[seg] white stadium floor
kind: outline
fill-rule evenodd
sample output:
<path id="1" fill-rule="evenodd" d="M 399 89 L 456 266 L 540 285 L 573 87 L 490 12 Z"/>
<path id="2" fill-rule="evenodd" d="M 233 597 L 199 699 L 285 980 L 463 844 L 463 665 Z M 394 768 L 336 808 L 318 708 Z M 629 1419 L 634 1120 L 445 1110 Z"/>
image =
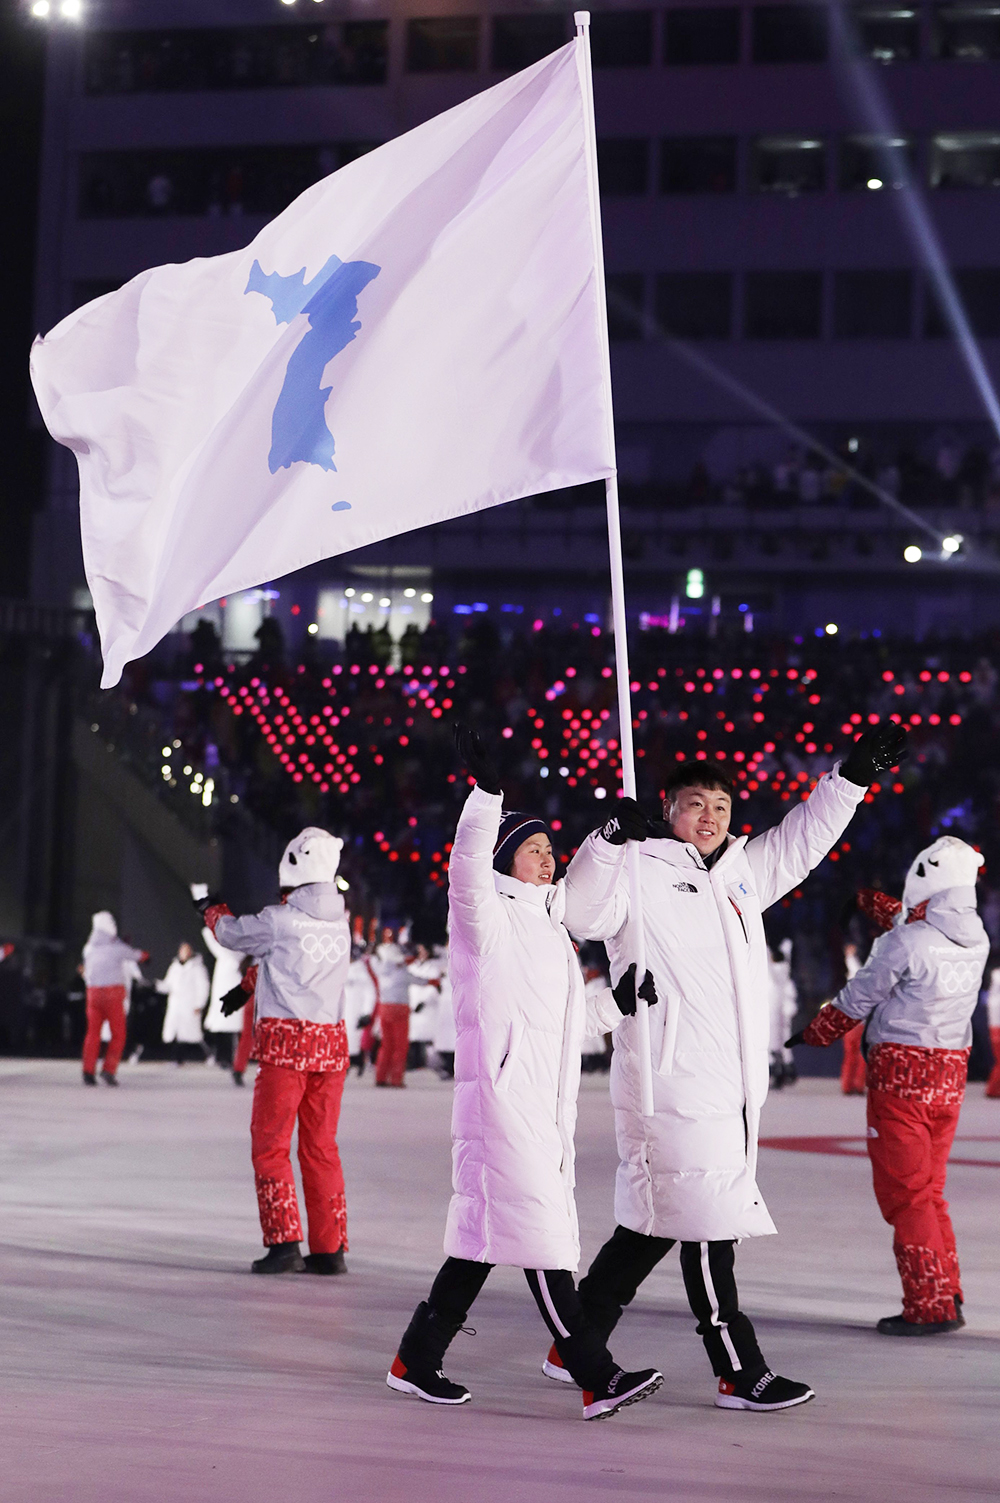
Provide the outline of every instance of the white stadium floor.
<path id="1" fill-rule="evenodd" d="M 577 1394 L 540 1376 L 548 1339 L 520 1273 L 497 1269 L 471 1316 L 477 1336 L 458 1336 L 445 1368 L 473 1389 L 472 1405 L 442 1410 L 388 1392 L 383 1379 L 400 1333 L 438 1264 L 449 1185 L 449 1088 L 424 1071 L 402 1092 L 374 1091 L 370 1077 L 348 1082 L 340 1135 L 348 1181 L 351 1248 L 347 1278 L 252 1278 L 248 1261 L 260 1252 L 248 1148 L 251 1090 L 236 1091 L 223 1071 L 199 1066 L 126 1065 L 119 1092 L 84 1090 L 74 1063 L 1 1060 L 0 1285 L 0 1498 L 6 1503 L 230 1503 L 425 1503 L 577 1503 L 587 1499 L 751 1502 L 818 1499 L 967 1503 L 1000 1495 L 1000 1105 L 970 1086 L 948 1184 L 966 1285 L 968 1328 L 955 1336 L 910 1342 L 875 1336 L 873 1321 L 900 1308 L 889 1235 L 874 1205 L 864 1151 L 864 1102 L 840 1097 L 833 1081 L 805 1081 L 769 1101 L 764 1137 L 815 1141 L 762 1152 L 761 1182 L 780 1235 L 743 1245 L 737 1257 L 743 1301 L 774 1370 L 811 1382 L 819 1396 L 805 1408 L 768 1416 L 715 1410 L 712 1380 L 685 1304 L 674 1254 L 647 1283 L 611 1345 L 624 1365 L 659 1364 L 666 1378 L 659 1395 L 601 1424 L 583 1424 Z M 605 1080 L 587 1078 L 581 1100 L 578 1192 L 586 1262 L 612 1228 L 613 1140 Z"/>

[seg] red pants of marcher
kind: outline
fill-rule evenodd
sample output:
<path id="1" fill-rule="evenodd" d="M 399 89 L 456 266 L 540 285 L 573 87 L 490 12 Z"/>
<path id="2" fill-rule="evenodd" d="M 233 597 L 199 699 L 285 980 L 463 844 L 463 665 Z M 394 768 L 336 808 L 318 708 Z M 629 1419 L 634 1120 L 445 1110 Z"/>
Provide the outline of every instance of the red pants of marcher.
<path id="1" fill-rule="evenodd" d="M 250 999 L 244 1009 L 242 1030 L 233 1056 L 232 1069 L 235 1073 L 241 1074 L 246 1070 L 253 1047 L 254 1037 L 254 1001 Z"/>
<path id="2" fill-rule="evenodd" d="M 252 1155 L 263 1240 L 267 1246 L 300 1241 L 303 1234 L 290 1155 L 291 1135 L 298 1119 L 298 1153 L 307 1212 L 309 1249 L 314 1253 L 333 1253 L 347 1246 L 344 1180 L 336 1138 L 345 1077 L 344 1070 L 308 1071 L 261 1063 L 256 1074 L 251 1122 Z"/>
<path id="3" fill-rule="evenodd" d="M 105 1021 L 109 1022 L 111 1037 L 106 1051 L 103 1069 L 106 1074 L 115 1075 L 125 1046 L 127 1027 L 125 1009 L 125 986 L 105 987 L 88 987 L 86 996 L 87 1030 L 83 1046 L 82 1067 L 87 1074 L 95 1074 L 99 1057 L 102 1026 Z"/>
<path id="4" fill-rule="evenodd" d="M 843 1060 L 840 1077 L 841 1089 L 844 1094 L 864 1094 L 866 1086 L 866 1066 L 861 1051 L 861 1046 L 864 1029 L 862 1024 L 843 1036 Z"/>
<path id="5" fill-rule="evenodd" d="M 409 1044 L 409 1007 L 405 1004 L 391 1004 L 379 1003 L 379 1011 L 382 1039 L 376 1063 L 376 1084 L 403 1085 Z"/>
<path id="6" fill-rule="evenodd" d="M 903 1316 L 910 1322 L 929 1323 L 956 1318 L 953 1295 L 962 1296 L 955 1239 L 944 1194 L 948 1157 L 959 1118 L 960 1104 L 930 1104 L 893 1095 L 878 1089 L 869 1089 L 867 1108 L 869 1129 L 868 1150 L 872 1165 L 875 1194 L 882 1216 L 894 1228 L 894 1251 L 903 1287 Z"/>
<path id="7" fill-rule="evenodd" d="M 985 1096 L 995 1098 L 1000 1097 L 1000 1027 L 991 1027 L 989 1031 L 994 1058 L 994 1065 L 986 1085 Z"/>

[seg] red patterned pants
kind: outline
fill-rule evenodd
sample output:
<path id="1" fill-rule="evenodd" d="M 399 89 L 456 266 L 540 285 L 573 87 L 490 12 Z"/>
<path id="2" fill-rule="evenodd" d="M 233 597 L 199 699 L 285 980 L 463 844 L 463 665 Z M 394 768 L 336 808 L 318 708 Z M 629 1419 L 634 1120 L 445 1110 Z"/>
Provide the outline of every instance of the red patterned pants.
<path id="1" fill-rule="evenodd" d="M 864 1030 L 863 1024 L 843 1036 L 843 1060 L 840 1077 L 841 1089 L 844 1094 L 864 1094 L 866 1087 L 866 1064 L 861 1052 L 862 1039 Z"/>
<path id="2" fill-rule="evenodd" d="M 103 1068 L 105 1073 L 112 1075 L 116 1073 L 126 1042 L 127 1025 L 124 1005 L 125 997 L 125 986 L 87 987 L 86 1015 L 88 1025 L 83 1047 L 82 1068 L 88 1074 L 95 1074 L 99 1055 L 102 1025 L 106 1021 L 110 1024 L 111 1037 L 106 1052 Z"/>
<path id="3" fill-rule="evenodd" d="M 403 1086 L 409 1043 L 409 1007 L 405 1004 L 383 1004 L 379 1004 L 379 1017 L 382 1034 L 382 1040 L 376 1062 L 376 1083 Z"/>
<path id="4" fill-rule="evenodd" d="M 332 1253 L 348 1245 L 344 1179 L 336 1137 L 346 1070 L 304 1070 L 260 1062 L 255 1082 L 251 1126 L 252 1157 L 264 1245 L 301 1241 L 303 1234 L 290 1155 L 292 1132 L 298 1120 L 298 1153 L 307 1213 L 309 1250 L 313 1253 Z"/>
<path id="5" fill-rule="evenodd" d="M 956 1318 L 954 1295 L 962 1296 L 955 1238 L 944 1193 L 948 1159 L 960 1112 L 968 1051 L 917 1050 L 882 1044 L 869 1057 L 868 1146 L 876 1198 L 883 1217 L 894 1229 L 894 1252 L 903 1287 L 903 1316 L 911 1322 L 929 1323 Z"/>

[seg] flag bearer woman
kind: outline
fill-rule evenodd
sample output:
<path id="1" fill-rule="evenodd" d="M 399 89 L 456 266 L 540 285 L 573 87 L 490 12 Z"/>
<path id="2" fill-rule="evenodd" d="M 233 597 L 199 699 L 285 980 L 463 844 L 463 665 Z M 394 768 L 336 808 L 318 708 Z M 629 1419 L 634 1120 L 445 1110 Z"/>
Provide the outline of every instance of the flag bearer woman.
<path id="1" fill-rule="evenodd" d="M 525 814 L 503 812 L 499 776 L 477 734 L 461 726 L 455 728 L 458 753 L 477 779 L 459 821 L 450 862 L 450 961 L 457 1035 L 453 1119 L 453 1193 L 445 1233 L 446 1258 L 426 1300 L 418 1305 L 387 1376 L 388 1387 L 437 1404 L 461 1404 L 472 1398 L 468 1389 L 442 1375 L 443 1356 L 496 1263 L 521 1268 L 565 1366 L 583 1390 L 583 1418 L 594 1420 L 654 1393 L 663 1380 L 655 1369 L 627 1373 L 615 1364 L 605 1344 L 584 1316 L 571 1274 L 579 1264 L 580 1246 L 574 1195 L 574 1132 L 583 1036 L 610 1029 L 635 1007 L 635 967 L 591 1005 L 589 1020 L 580 968 L 562 920 L 563 885 L 554 883 L 555 860 L 544 822 Z"/>

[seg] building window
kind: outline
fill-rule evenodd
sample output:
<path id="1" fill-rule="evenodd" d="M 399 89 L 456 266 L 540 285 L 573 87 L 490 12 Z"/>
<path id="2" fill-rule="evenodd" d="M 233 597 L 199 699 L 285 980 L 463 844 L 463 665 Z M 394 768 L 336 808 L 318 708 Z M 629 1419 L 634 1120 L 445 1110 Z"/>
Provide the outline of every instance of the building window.
<path id="1" fill-rule="evenodd" d="M 974 334 L 981 338 L 1000 338 L 1000 269 L 988 268 L 960 269 L 954 273 L 956 287 Z M 925 335 L 932 337 L 943 337 L 951 334 L 951 329 L 932 285 L 928 284 L 926 289 L 925 310 Z"/>
<path id="2" fill-rule="evenodd" d="M 80 160 L 79 214 L 81 218 L 204 216 L 274 216 L 314 183 L 369 150 L 378 143 L 351 142 L 324 145 L 82 153 Z"/>
<path id="3" fill-rule="evenodd" d="M 935 56 L 944 60 L 986 61 L 1000 59 L 1000 9 L 995 0 L 978 0 L 978 2 L 935 5 L 933 16 L 933 48 Z"/>
<path id="4" fill-rule="evenodd" d="M 597 144 L 599 179 L 601 194 L 608 196 L 638 196 L 648 193 L 650 145 L 649 140 L 637 139 L 601 139 Z"/>
<path id="5" fill-rule="evenodd" d="M 821 191 L 826 185 L 826 159 L 825 142 L 815 138 L 791 137 L 761 137 L 753 142 L 751 153 L 751 181 L 755 191 L 781 193 L 793 196 L 802 192 Z"/>
<path id="6" fill-rule="evenodd" d="M 916 6 L 883 4 L 858 4 L 851 14 L 854 44 L 858 54 L 880 63 L 889 63 L 916 60 L 920 52 L 919 36 L 920 32 L 919 15 Z"/>
<path id="7" fill-rule="evenodd" d="M 561 13 L 519 15 L 498 15 L 493 18 L 492 67 L 499 71 L 516 71 L 529 66 L 563 45 L 567 40 L 566 17 Z"/>
<path id="8" fill-rule="evenodd" d="M 407 71 L 415 73 L 446 72 L 473 72 L 479 68 L 479 44 L 480 24 L 478 15 L 410 19 L 407 24 Z"/>
<path id="9" fill-rule="evenodd" d="M 741 13 L 738 7 L 712 7 L 708 8 L 680 8 L 667 10 L 665 32 L 665 62 L 675 65 L 704 64 L 730 64 L 738 62 L 740 57 L 740 29 Z"/>
<path id="10" fill-rule="evenodd" d="M 889 186 L 901 186 L 912 173 L 914 166 L 914 144 L 912 140 L 900 137 L 851 136 L 841 140 L 839 155 L 839 187 L 847 191 L 858 190 L 877 191 Z"/>
<path id="11" fill-rule="evenodd" d="M 733 278 L 729 272 L 667 272 L 656 277 L 655 308 L 657 324 L 664 333 L 683 339 L 730 339 L 732 332 Z"/>
<path id="12" fill-rule="evenodd" d="M 660 184 L 662 193 L 715 193 L 736 191 L 736 137 L 668 138 L 661 145 Z"/>
<path id="13" fill-rule="evenodd" d="M 839 338 L 908 338 L 912 331 L 912 272 L 905 270 L 851 270 L 836 272 L 834 278 L 834 335 Z"/>
<path id="14" fill-rule="evenodd" d="M 827 59 L 829 40 L 829 23 L 826 8 L 810 4 L 756 6 L 752 13 L 752 57 L 756 63 L 821 63 Z"/>
<path id="15" fill-rule="evenodd" d="M 626 11 L 599 11 L 592 15 L 591 30 L 592 59 L 595 67 L 638 67 L 651 65 L 653 49 L 653 12 L 648 10 L 630 10 Z"/>
<path id="16" fill-rule="evenodd" d="M 90 95 L 346 84 L 385 84 L 387 75 L 388 22 L 375 20 L 320 25 L 132 32 L 108 30 L 87 31 L 84 38 L 84 89 Z"/>
<path id="17" fill-rule="evenodd" d="M 610 339 L 614 341 L 637 340 L 643 338 L 644 290 L 644 277 L 642 273 L 608 273 L 606 279 L 608 322 Z"/>
<path id="18" fill-rule="evenodd" d="M 816 339 L 820 337 L 822 318 L 822 273 L 805 271 L 758 271 L 745 274 L 745 336 L 750 339 Z"/>
<path id="19" fill-rule="evenodd" d="M 930 153 L 930 183 L 933 188 L 988 188 L 1000 186 L 1000 132 L 967 132 L 937 135 L 932 138 Z"/>

